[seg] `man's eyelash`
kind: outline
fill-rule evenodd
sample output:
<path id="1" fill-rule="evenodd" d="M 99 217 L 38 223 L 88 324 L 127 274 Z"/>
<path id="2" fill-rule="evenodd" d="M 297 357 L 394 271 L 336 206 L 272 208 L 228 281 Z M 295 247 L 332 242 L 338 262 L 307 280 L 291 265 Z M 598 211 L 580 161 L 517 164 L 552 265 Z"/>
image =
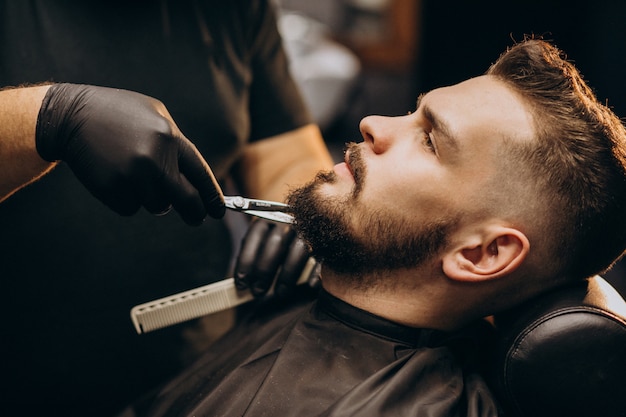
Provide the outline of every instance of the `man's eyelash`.
<path id="1" fill-rule="evenodd" d="M 429 133 L 425 132 L 424 133 L 423 144 L 428 148 L 434 153 L 436 152 L 435 146 Z"/>

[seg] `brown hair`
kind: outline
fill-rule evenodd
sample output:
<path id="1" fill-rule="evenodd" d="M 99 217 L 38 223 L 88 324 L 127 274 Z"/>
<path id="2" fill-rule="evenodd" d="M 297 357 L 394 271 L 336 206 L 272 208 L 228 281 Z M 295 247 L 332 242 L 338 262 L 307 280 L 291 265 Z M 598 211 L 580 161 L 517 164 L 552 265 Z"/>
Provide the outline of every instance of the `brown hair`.
<path id="1" fill-rule="evenodd" d="M 487 74 L 498 78 L 523 97 L 533 114 L 537 138 L 528 145 L 515 145 L 516 167 L 527 173 L 537 186 L 537 199 L 542 199 L 549 207 L 549 221 L 551 230 L 542 232 L 551 240 L 549 258 L 564 275 L 574 278 L 582 278 L 606 271 L 626 249 L 626 131 L 621 121 L 609 108 L 599 102 L 578 71 L 556 47 L 545 41 L 533 39 L 527 39 L 510 48 L 488 69 Z"/>

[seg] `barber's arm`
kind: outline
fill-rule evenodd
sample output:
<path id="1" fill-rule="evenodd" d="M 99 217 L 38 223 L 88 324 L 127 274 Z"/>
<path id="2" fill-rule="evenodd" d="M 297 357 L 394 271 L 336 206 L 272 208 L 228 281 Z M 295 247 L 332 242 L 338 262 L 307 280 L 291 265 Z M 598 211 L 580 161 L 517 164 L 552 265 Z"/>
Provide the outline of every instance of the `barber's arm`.
<path id="1" fill-rule="evenodd" d="M 35 142 L 35 135 L 37 118 L 41 104 L 49 86 L 40 86 L 36 87 L 8 89 L 0 91 L 0 202 L 6 199 L 20 189 L 36 180 L 53 168 L 56 163 L 43 160 L 37 152 Z"/>
<path id="2" fill-rule="evenodd" d="M 156 214 L 175 208 L 188 224 L 200 224 L 207 215 L 217 218 L 222 217 L 225 209 L 221 190 L 208 165 L 191 142 L 182 134 L 161 101 L 135 92 L 110 88 L 70 84 L 55 84 L 51 86 L 22 88 L 2 91 L 0 96 L 1 182 L 2 199 L 45 174 L 59 160 L 66 162 L 77 177 L 92 194 L 113 210 L 123 215 L 133 215 L 141 206 Z"/>
<path id="3" fill-rule="evenodd" d="M 242 188 L 242 192 L 249 196 L 271 200 L 282 201 L 289 190 L 312 180 L 318 171 L 332 169 L 333 162 L 318 127 L 312 123 L 301 128 L 276 136 L 250 144 L 247 148 L 238 165 L 237 176 Z M 249 286 L 255 295 L 259 296 L 264 294 L 276 279 L 275 291 L 278 296 L 288 296 L 302 272 L 309 257 L 309 252 L 304 242 L 297 237 L 293 229 L 288 225 L 256 220 L 251 225 L 244 238 L 235 268 L 235 278 L 240 289 Z M 312 284 L 316 281 L 314 275 L 309 283 Z"/>
<path id="4" fill-rule="evenodd" d="M 318 126 L 314 124 L 309 124 L 300 128 L 265 139 L 250 143 L 246 148 L 238 164 L 237 174 L 238 182 L 248 196 L 278 201 L 283 201 L 290 190 L 297 186 L 302 185 L 312 180 L 318 171 L 332 169 L 333 162 Z"/>

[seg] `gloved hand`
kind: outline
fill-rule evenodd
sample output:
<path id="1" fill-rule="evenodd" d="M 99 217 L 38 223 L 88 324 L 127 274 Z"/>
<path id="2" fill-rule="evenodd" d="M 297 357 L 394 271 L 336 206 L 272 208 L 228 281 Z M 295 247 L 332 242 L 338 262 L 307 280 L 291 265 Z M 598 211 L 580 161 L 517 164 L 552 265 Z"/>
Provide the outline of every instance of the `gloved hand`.
<path id="1" fill-rule="evenodd" d="M 262 220 L 254 220 L 243 238 L 240 251 L 236 261 L 234 277 L 236 285 L 240 289 L 249 288 L 256 298 L 265 295 L 275 281 L 274 292 L 275 296 L 282 298 L 288 297 L 293 293 L 298 280 L 304 271 L 310 255 L 305 243 L 297 235 L 295 231 L 291 226 Z M 310 288 L 317 289 L 320 285 L 320 267 L 317 263 L 308 276 L 306 285 Z"/>
<path id="2" fill-rule="evenodd" d="M 90 192 L 113 210 L 123 215 L 133 215 L 143 205 L 150 213 L 163 214 L 173 206 L 187 224 L 200 224 L 207 214 L 215 218 L 221 218 L 225 211 L 222 192 L 209 167 L 196 148 L 180 131 L 162 103 L 156 99 L 131 91 L 85 85 L 65 84 L 55 84 L 50 87 L 43 101 L 38 117 L 36 135 L 37 152 L 47 161 L 64 160 Z"/>

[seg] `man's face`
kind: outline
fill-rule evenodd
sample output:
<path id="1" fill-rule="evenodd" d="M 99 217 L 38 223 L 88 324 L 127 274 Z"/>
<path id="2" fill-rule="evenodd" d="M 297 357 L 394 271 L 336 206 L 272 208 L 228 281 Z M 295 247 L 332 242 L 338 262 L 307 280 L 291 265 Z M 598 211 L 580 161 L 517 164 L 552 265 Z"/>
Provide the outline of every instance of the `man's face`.
<path id="1" fill-rule="evenodd" d="M 501 82 L 490 76 L 481 76 L 453 86 L 434 90 L 421 97 L 414 113 L 399 117 L 370 116 L 362 120 L 360 127 L 364 142 L 347 147 L 345 160 L 307 186 L 291 194 L 289 201 L 296 217 L 296 227 L 311 246 L 315 255 L 334 271 L 358 274 L 413 267 L 435 258 L 455 237 L 455 233 L 469 227 L 484 213 L 489 212 L 486 201 L 495 201 L 491 196 L 506 193 L 507 189 L 497 189 L 499 175 L 515 175 L 496 168 L 496 163 L 505 140 L 528 140 L 533 137 L 532 118 L 520 99 Z"/>

